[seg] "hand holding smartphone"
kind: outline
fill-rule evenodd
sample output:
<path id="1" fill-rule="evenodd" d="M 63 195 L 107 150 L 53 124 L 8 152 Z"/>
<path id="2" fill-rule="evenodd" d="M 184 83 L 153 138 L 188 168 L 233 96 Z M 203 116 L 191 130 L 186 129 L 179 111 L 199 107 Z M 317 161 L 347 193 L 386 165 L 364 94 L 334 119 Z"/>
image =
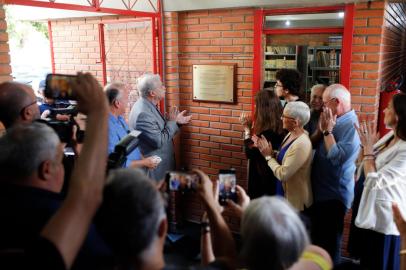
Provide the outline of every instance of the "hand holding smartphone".
<path id="1" fill-rule="evenodd" d="M 236 186 L 236 174 L 234 169 L 229 169 L 231 170 L 220 170 L 219 173 L 219 201 L 220 205 L 224 205 L 226 204 L 226 200 L 230 199 L 234 201 L 235 202 L 237 201 Z"/>
<path id="2" fill-rule="evenodd" d="M 173 171 L 167 173 L 166 178 L 169 188 L 170 191 L 180 191 L 195 190 L 198 184 L 199 179 L 198 175 L 192 172 L 179 172 Z"/>
<path id="3" fill-rule="evenodd" d="M 72 87 L 72 82 L 76 80 L 78 76 L 74 75 L 50 74 L 46 75 L 46 83 L 44 91 L 44 96 L 48 98 L 59 100 L 75 100 L 77 99 Z"/>

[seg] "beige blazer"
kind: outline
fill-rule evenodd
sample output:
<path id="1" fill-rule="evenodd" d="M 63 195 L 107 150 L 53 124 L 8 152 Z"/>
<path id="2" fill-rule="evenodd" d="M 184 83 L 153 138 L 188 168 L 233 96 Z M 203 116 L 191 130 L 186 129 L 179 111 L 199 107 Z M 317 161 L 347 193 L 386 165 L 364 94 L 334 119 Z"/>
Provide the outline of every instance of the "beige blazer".
<path id="1" fill-rule="evenodd" d="M 268 164 L 276 178 L 282 181 L 286 199 L 297 209 L 301 211 L 310 206 L 313 202 L 313 198 L 310 178 L 312 157 L 312 145 L 308 136 L 305 132 L 295 140 L 289 147 L 286 152 L 281 165 L 275 158 L 269 159 Z M 286 139 L 290 134 L 290 133 L 284 138 Z"/>

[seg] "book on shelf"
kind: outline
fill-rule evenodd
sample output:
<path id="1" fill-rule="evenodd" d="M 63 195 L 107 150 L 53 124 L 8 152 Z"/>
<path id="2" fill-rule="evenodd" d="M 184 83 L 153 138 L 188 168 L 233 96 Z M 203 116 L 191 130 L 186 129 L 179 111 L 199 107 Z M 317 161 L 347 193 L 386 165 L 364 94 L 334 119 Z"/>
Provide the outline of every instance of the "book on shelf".
<path id="1" fill-rule="evenodd" d="M 282 55 L 285 54 L 296 54 L 296 47 L 292 46 L 266 46 L 266 51 L 272 54 Z"/>

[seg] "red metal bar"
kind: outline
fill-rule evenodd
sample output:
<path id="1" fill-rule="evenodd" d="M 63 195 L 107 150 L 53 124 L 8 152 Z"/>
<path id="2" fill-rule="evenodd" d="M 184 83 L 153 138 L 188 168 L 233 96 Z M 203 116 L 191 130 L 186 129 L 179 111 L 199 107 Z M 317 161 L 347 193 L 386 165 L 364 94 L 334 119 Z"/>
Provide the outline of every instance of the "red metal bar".
<path id="1" fill-rule="evenodd" d="M 344 11 L 345 7 L 346 6 L 340 5 L 336 5 L 338 6 L 330 6 L 314 7 L 294 8 L 278 9 L 274 9 L 264 10 L 264 15 L 275 15 L 283 14 L 304 13 L 318 13 L 329 12 Z"/>
<path id="2" fill-rule="evenodd" d="M 157 18 L 158 23 L 157 27 L 158 33 L 157 31 L 158 45 L 158 62 L 159 74 L 162 76 L 160 77 L 164 76 L 163 57 L 162 53 L 163 54 L 162 50 L 163 46 L 163 39 L 162 41 L 163 31 L 162 26 L 163 16 L 162 7 L 161 9 L 160 1 L 158 0 L 157 5 L 159 15 Z"/>
<path id="3" fill-rule="evenodd" d="M 349 88 L 350 76 L 351 71 L 352 49 L 353 36 L 354 26 L 354 4 L 347 4 L 345 7 L 344 29 L 343 38 L 342 50 L 341 61 L 341 76 L 340 83 Z"/>
<path id="4" fill-rule="evenodd" d="M 100 8 L 100 4 L 99 0 L 93 0 L 93 6 L 97 9 L 99 9 Z"/>
<path id="5" fill-rule="evenodd" d="M 157 3 L 158 12 L 159 16 L 157 17 L 158 23 L 156 33 L 156 35 L 158 39 L 158 65 L 159 69 L 158 71 L 161 77 L 163 83 L 165 84 L 165 74 L 163 64 L 163 56 L 162 51 L 163 47 L 162 40 L 163 31 L 162 26 L 162 19 L 163 13 L 161 4 L 160 0 L 158 0 Z M 165 116 L 166 106 L 165 108 L 166 100 L 166 96 L 161 100 L 159 105 L 161 113 Z M 155 51 L 155 46 L 154 49 Z"/>
<path id="6" fill-rule="evenodd" d="M 156 27 L 155 18 L 151 18 L 151 23 L 152 41 L 152 49 L 153 67 L 153 73 L 156 74 L 157 72 L 157 64 L 156 47 L 157 30 Z"/>
<path id="7" fill-rule="evenodd" d="M 329 27 L 331 28 L 304 28 L 284 29 L 268 29 L 263 31 L 264 34 L 305 34 L 334 33 L 343 33 L 344 31 L 345 30 L 341 27 L 333 27 L 335 28 Z"/>
<path id="8" fill-rule="evenodd" d="M 100 58 L 102 66 L 103 85 L 106 85 L 107 83 L 107 79 L 106 60 L 105 44 L 104 33 L 104 24 L 99 24 L 98 26 L 99 34 L 99 38 L 100 54 Z"/>
<path id="9" fill-rule="evenodd" d="M 144 22 L 149 21 L 150 18 L 149 17 L 139 18 L 128 18 L 120 19 L 122 18 L 116 19 L 104 19 L 102 16 L 101 21 L 105 24 L 123 23 L 140 22 Z"/>
<path id="10" fill-rule="evenodd" d="M 254 15 L 254 47 L 253 70 L 253 82 L 252 95 L 251 110 L 253 115 L 255 103 L 255 97 L 256 93 L 260 90 L 261 86 L 262 62 L 263 51 L 262 46 L 262 33 L 263 29 L 264 13 L 263 9 L 258 9 L 260 10 L 255 10 Z"/>
<path id="11" fill-rule="evenodd" d="M 48 33 L 50 45 L 51 62 L 52 72 L 53 73 L 55 73 L 55 63 L 54 54 L 53 39 L 52 28 L 51 21 L 48 21 Z"/>
<path id="12" fill-rule="evenodd" d="M 89 6 L 70 4 L 50 2 L 39 1 L 29 0 L 4 0 L 4 4 L 9 4 L 29 6 L 48 8 L 60 9 L 69 10 L 73 10 L 90 12 L 105 13 L 112 14 L 129 16 L 146 17 L 157 17 L 158 13 L 138 11 L 126 10 L 112 8 L 108 8 Z"/>

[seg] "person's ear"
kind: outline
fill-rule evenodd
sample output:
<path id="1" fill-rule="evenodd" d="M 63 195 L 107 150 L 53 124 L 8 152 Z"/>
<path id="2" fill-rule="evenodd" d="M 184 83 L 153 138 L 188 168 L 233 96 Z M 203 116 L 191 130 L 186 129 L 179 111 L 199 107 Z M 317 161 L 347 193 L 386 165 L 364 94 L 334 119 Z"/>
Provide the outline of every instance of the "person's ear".
<path id="1" fill-rule="evenodd" d="M 45 181 L 51 178 L 52 176 L 52 161 L 48 160 L 44 160 L 40 165 L 38 169 L 38 176 L 40 179 Z"/>
<path id="2" fill-rule="evenodd" d="M 158 237 L 161 239 L 165 239 L 167 234 L 167 227 L 168 229 L 167 219 L 165 218 L 163 218 L 160 223 L 158 229 Z"/>
<path id="3" fill-rule="evenodd" d="M 117 100 L 114 100 L 113 104 L 116 109 L 119 108 L 119 102 L 121 101 Z"/>
<path id="4" fill-rule="evenodd" d="M 23 109 L 21 114 L 22 120 L 26 121 L 29 120 L 33 119 L 33 114 L 34 114 L 31 108 L 29 108 L 32 106 L 30 106 L 28 107 L 27 107 Z"/>

